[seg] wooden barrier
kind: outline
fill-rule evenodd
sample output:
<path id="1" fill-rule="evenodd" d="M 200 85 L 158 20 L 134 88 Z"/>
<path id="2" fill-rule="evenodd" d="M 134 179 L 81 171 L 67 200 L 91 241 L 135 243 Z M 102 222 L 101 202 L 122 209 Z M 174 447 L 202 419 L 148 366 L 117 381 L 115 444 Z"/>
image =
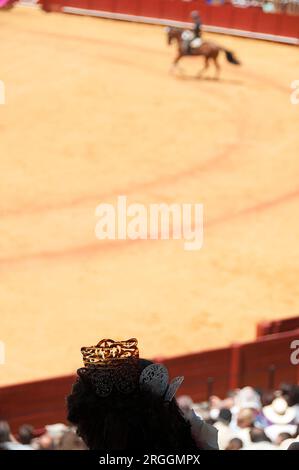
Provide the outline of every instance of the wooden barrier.
<path id="1" fill-rule="evenodd" d="M 74 382 L 74 376 L 64 376 L 43 380 L 14 385 L 0 388 L 0 420 L 5 418 L 9 423 L 15 433 L 21 424 L 31 424 L 36 427 L 40 427 L 49 424 L 60 422 L 66 422 L 66 413 L 65 398 L 70 392 L 72 383 Z"/>
<path id="2" fill-rule="evenodd" d="M 241 8 L 234 6 L 229 2 L 219 5 L 211 5 L 202 0 L 193 0 L 189 1 L 181 0 L 40 0 L 42 7 L 45 11 L 60 11 L 75 14 L 81 14 L 142 22 L 164 24 L 175 24 L 189 26 L 191 10 L 199 10 L 205 29 L 217 32 L 255 38 L 273 40 L 295 44 L 299 44 L 299 15 L 292 15 L 285 12 L 265 13 L 260 6 L 251 6 L 247 8 Z"/>
<path id="3" fill-rule="evenodd" d="M 260 338 L 253 342 L 242 344 L 235 344 L 228 348 L 214 350 L 187 356 L 165 360 L 163 361 L 169 369 L 172 376 L 179 374 L 185 374 L 185 382 L 181 392 L 191 395 L 194 400 L 205 400 L 210 393 L 224 397 L 228 390 L 248 385 L 262 389 L 271 390 L 279 386 L 281 382 L 299 383 L 299 365 L 293 365 L 290 358 L 292 351 L 290 347 L 293 340 L 299 340 L 299 328 L 294 331 L 276 334 Z"/>
<path id="4" fill-rule="evenodd" d="M 281 320 L 277 320 L 265 322 L 260 322 L 257 326 L 257 330 L 256 332 L 257 338 L 271 334 L 279 333 L 284 332 L 291 331 L 299 328 L 299 316 L 295 317 L 293 317 Z"/>
<path id="5" fill-rule="evenodd" d="M 217 394 L 224 397 L 230 387 L 230 376 L 232 356 L 232 347 L 228 347 L 177 357 L 163 360 L 163 363 L 168 367 L 171 377 L 178 375 L 184 375 L 185 379 L 180 391 L 181 393 L 189 395 L 196 401 L 205 400 L 212 394 Z"/>
<path id="6" fill-rule="evenodd" d="M 238 378 L 238 386 L 242 387 L 246 385 L 250 385 L 258 388 L 271 390 L 279 386 L 282 382 L 295 383 L 299 383 L 299 366 L 291 364 L 291 356 L 292 350 L 290 346 L 293 340 L 299 340 L 299 328 L 294 331 L 270 335 L 258 339 L 254 342 L 242 344 L 239 350 L 239 370 L 236 371 Z"/>

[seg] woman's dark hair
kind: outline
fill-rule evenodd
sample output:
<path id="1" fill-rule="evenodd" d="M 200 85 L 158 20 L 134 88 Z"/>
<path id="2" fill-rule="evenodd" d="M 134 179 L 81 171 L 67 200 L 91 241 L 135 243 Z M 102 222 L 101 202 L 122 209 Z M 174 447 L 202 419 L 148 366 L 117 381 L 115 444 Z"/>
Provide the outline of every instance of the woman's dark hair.
<path id="1" fill-rule="evenodd" d="M 197 447 L 191 435 L 190 424 L 186 421 L 174 399 L 169 403 L 165 403 L 163 399 L 142 391 L 138 387 L 131 393 L 126 395 L 121 393 L 115 387 L 109 396 L 104 398 L 98 396 L 91 382 L 79 375 L 67 400 L 68 414 L 68 420 L 76 426 L 78 435 L 82 437 L 88 448 L 92 450 L 144 450 L 151 451 L 164 449 L 169 450 L 195 450 Z M 139 360 L 140 373 L 151 362 L 143 360 Z"/>

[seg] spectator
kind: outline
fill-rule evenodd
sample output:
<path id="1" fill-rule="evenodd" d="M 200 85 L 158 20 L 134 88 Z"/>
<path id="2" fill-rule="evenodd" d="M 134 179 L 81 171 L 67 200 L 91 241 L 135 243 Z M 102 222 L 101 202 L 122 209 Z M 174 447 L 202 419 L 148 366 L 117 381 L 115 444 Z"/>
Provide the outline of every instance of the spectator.
<path id="1" fill-rule="evenodd" d="M 236 404 L 239 408 L 240 410 L 245 409 L 249 409 L 254 410 L 255 414 L 256 414 L 260 411 L 261 407 L 261 402 L 259 394 L 251 387 L 247 386 L 240 390 L 237 396 L 236 397 Z"/>
<path id="2" fill-rule="evenodd" d="M 46 433 L 52 440 L 52 444 L 54 448 L 56 448 L 64 434 L 64 433 L 68 431 L 69 429 L 65 424 L 59 423 L 54 424 L 45 426 L 46 432 Z"/>
<path id="3" fill-rule="evenodd" d="M 285 441 L 291 439 L 292 439 L 292 435 L 288 433 L 284 432 L 279 434 L 276 440 L 276 444 L 279 446 Z"/>
<path id="4" fill-rule="evenodd" d="M 285 450 L 289 449 L 290 445 L 293 443 L 294 443 L 298 442 L 299 438 L 299 432 L 298 426 L 294 434 L 292 435 L 289 433 L 281 433 L 278 437 L 278 442 L 280 442 L 279 446 L 281 450 Z"/>
<path id="5" fill-rule="evenodd" d="M 295 419 L 296 415 L 296 411 L 294 407 L 289 407 L 287 401 L 282 397 L 278 397 L 273 400 L 272 404 L 267 406 L 263 407 L 263 414 L 268 421 L 269 425 L 265 427 L 265 433 L 270 439 L 273 443 L 277 441 L 278 435 L 282 433 L 288 433 L 294 435 L 297 430 L 297 426 L 293 423 Z"/>
<path id="6" fill-rule="evenodd" d="M 284 397 L 290 407 L 294 407 L 296 414 L 295 420 L 296 424 L 299 424 L 299 385 L 293 385 L 283 384 L 281 387 L 282 396 Z"/>
<path id="7" fill-rule="evenodd" d="M 253 410 L 249 408 L 245 408 L 240 410 L 237 417 L 237 425 L 235 429 L 234 430 L 234 436 L 237 437 L 242 440 L 243 444 L 246 446 L 250 444 L 251 442 L 250 435 L 250 431 L 254 425 L 254 421 L 255 415 Z"/>
<path id="8" fill-rule="evenodd" d="M 264 0 L 263 4 L 262 5 L 263 12 L 268 13 L 274 13 L 275 11 L 275 6 L 273 2 L 266 0 Z"/>
<path id="9" fill-rule="evenodd" d="M 103 340 L 96 346 L 81 349 L 83 355 L 84 367 L 77 371 L 78 377 L 72 391 L 67 400 L 68 414 L 68 420 L 77 427 L 77 432 L 89 449 L 104 450 L 139 450 L 154 451 L 165 448 L 175 451 L 217 447 L 215 440 L 218 431 L 206 424 L 189 409 L 186 416 L 181 412 L 174 397 L 176 391 L 182 381 L 182 377 L 177 377 L 172 383 L 168 385 L 168 370 L 163 366 L 140 359 L 136 339 L 123 342 L 115 342 L 111 340 Z"/>
<path id="10" fill-rule="evenodd" d="M 254 419 L 254 414 L 252 410 L 250 409 L 242 409 L 239 413 L 237 419 L 237 424 L 240 430 L 241 429 L 248 429 L 250 430 L 253 425 Z"/>
<path id="11" fill-rule="evenodd" d="M 282 395 L 285 399 L 287 401 L 288 405 L 292 407 L 296 405 L 299 405 L 299 385 L 287 385 L 285 384 L 281 386 Z"/>
<path id="12" fill-rule="evenodd" d="M 33 427 L 30 425 L 25 425 L 27 424 L 23 425 L 19 428 L 18 437 L 18 439 L 21 444 L 30 446 L 34 437 L 33 432 Z"/>
<path id="13" fill-rule="evenodd" d="M 82 439 L 75 433 L 73 429 L 69 429 L 63 434 L 57 447 L 57 450 L 87 450 L 87 449 Z"/>
<path id="14" fill-rule="evenodd" d="M 232 418 L 232 414 L 230 410 L 227 408 L 223 408 L 219 410 L 218 420 L 214 425 L 215 427 L 218 431 L 218 441 L 219 449 L 222 450 L 226 449 L 233 436 L 232 437 L 232 432 L 230 428 L 230 423 Z"/>
<path id="15" fill-rule="evenodd" d="M 299 450 L 299 442 L 297 441 L 295 442 L 293 442 L 288 448 L 288 450 Z"/>
<path id="16" fill-rule="evenodd" d="M 38 438 L 37 443 L 37 450 L 45 450 L 47 451 L 56 449 L 55 448 L 54 441 L 52 437 L 47 433 L 44 434 Z"/>
<path id="17" fill-rule="evenodd" d="M 275 445 L 271 443 L 269 439 L 266 435 L 263 429 L 256 428 L 252 428 L 250 431 L 250 439 L 251 443 L 247 445 L 244 449 L 245 450 L 274 450 L 278 448 Z"/>
<path id="18" fill-rule="evenodd" d="M 231 439 L 226 449 L 224 450 L 239 450 L 243 448 L 243 443 L 241 439 L 237 438 L 232 438 L 234 439 Z"/>
<path id="19" fill-rule="evenodd" d="M 9 424 L 5 421 L 0 421 L 0 449 L 3 450 L 32 450 L 31 446 L 21 444 L 17 442 L 14 438 L 11 433 Z"/>
<path id="20" fill-rule="evenodd" d="M 270 405 L 272 405 L 271 404 L 275 398 L 275 394 L 271 391 L 266 391 L 261 394 L 261 403 L 262 407 L 264 407 Z"/>
<path id="21" fill-rule="evenodd" d="M 0 448 L 2 449 L 6 449 L 7 447 L 7 443 L 10 443 L 11 439 L 10 432 L 10 428 L 7 422 L 3 421 L 0 421 Z"/>
<path id="22" fill-rule="evenodd" d="M 263 414 L 271 424 L 284 425 L 290 424 L 295 420 L 296 416 L 296 410 L 292 407 L 288 406 L 287 401 L 282 397 L 276 397 L 270 405 L 263 407 Z"/>

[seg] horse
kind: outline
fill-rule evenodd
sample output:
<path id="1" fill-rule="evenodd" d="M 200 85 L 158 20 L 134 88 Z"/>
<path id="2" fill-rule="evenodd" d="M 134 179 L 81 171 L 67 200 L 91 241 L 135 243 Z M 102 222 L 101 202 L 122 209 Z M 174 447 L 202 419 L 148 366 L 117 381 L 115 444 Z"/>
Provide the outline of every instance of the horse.
<path id="1" fill-rule="evenodd" d="M 218 60 L 218 56 L 220 52 L 224 52 L 226 56 L 227 61 L 232 64 L 237 65 L 241 65 L 240 61 L 235 57 L 234 53 L 212 42 L 208 41 L 203 41 L 200 45 L 193 47 L 189 47 L 186 49 L 184 40 L 181 36 L 184 34 L 184 30 L 179 28 L 171 27 L 167 27 L 166 30 L 167 35 L 168 45 L 171 45 L 173 41 L 176 41 L 178 46 L 177 53 L 172 65 L 172 70 L 175 70 L 178 66 L 180 59 L 185 56 L 203 56 L 205 59 L 205 63 L 203 68 L 199 71 L 198 78 L 208 69 L 210 60 L 212 60 L 215 66 L 216 71 L 215 75 L 215 79 L 218 79 L 220 74 L 220 66 Z"/>

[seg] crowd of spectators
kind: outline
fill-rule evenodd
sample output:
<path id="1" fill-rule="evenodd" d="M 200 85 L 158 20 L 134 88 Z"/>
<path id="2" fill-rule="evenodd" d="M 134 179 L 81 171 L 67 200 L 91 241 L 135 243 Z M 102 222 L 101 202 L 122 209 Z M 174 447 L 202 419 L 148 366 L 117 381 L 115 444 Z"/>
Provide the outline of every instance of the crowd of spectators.
<path id="1" fill-rule="evenodd" d="M 81 438 L 76 433 L 75 428 L 61 423 L 46 426 L 40 429 L 35 429 L 30 425 L 22 425 L 19 429 L 16 435 L 12 434 L 9 424 L 5 421 L 0 421 L 0 450 L 82 450 L 86 450 L 86 447 Z"/>
<path id="2" fill-rule="evenodd" d="M 283 450 L 299 448 L 299 385 L 282 385 L 280 389 L 274 392 L 261 392 L 249 386 L 229 393 L 224 400 L 212 395 L 207 402 L 199 403 L 194 403 L 190 397 L 182 396 L 178 398 L 179 405 L 184 409 L 189 407 L 194 409 L 197 414 L 208 423 L 217 428 L 218 432 L 218 444 L 220 450 Z"/>
<path id="3" fill-rule="evenodd" d="M 285 450 L 290 449 L 295 450 L 299 449 L 299 385 L 283 385 L 280 389 L 274 392 L 261 392 L 248 386 L 228 393 L 227 397 L 223 399 L 213 395 L 207 402 L 196 403 L 188 396 L 180 396 L 177 400 L 178 404 L 184 415 L 192 410 L 207 423 L 213 425 L 218 431 L 218 444 L 220 450 Z M 87 450 L 83 440 L 77 435 L 75 427 L 59 423 L 45 426 L 41 429 L 35 429 L 29 425 L 24 425 L 20 427 L 16 435 L 12 435 L 9 425 L 6 421 L 0 421 L 0 450 Z"/>

